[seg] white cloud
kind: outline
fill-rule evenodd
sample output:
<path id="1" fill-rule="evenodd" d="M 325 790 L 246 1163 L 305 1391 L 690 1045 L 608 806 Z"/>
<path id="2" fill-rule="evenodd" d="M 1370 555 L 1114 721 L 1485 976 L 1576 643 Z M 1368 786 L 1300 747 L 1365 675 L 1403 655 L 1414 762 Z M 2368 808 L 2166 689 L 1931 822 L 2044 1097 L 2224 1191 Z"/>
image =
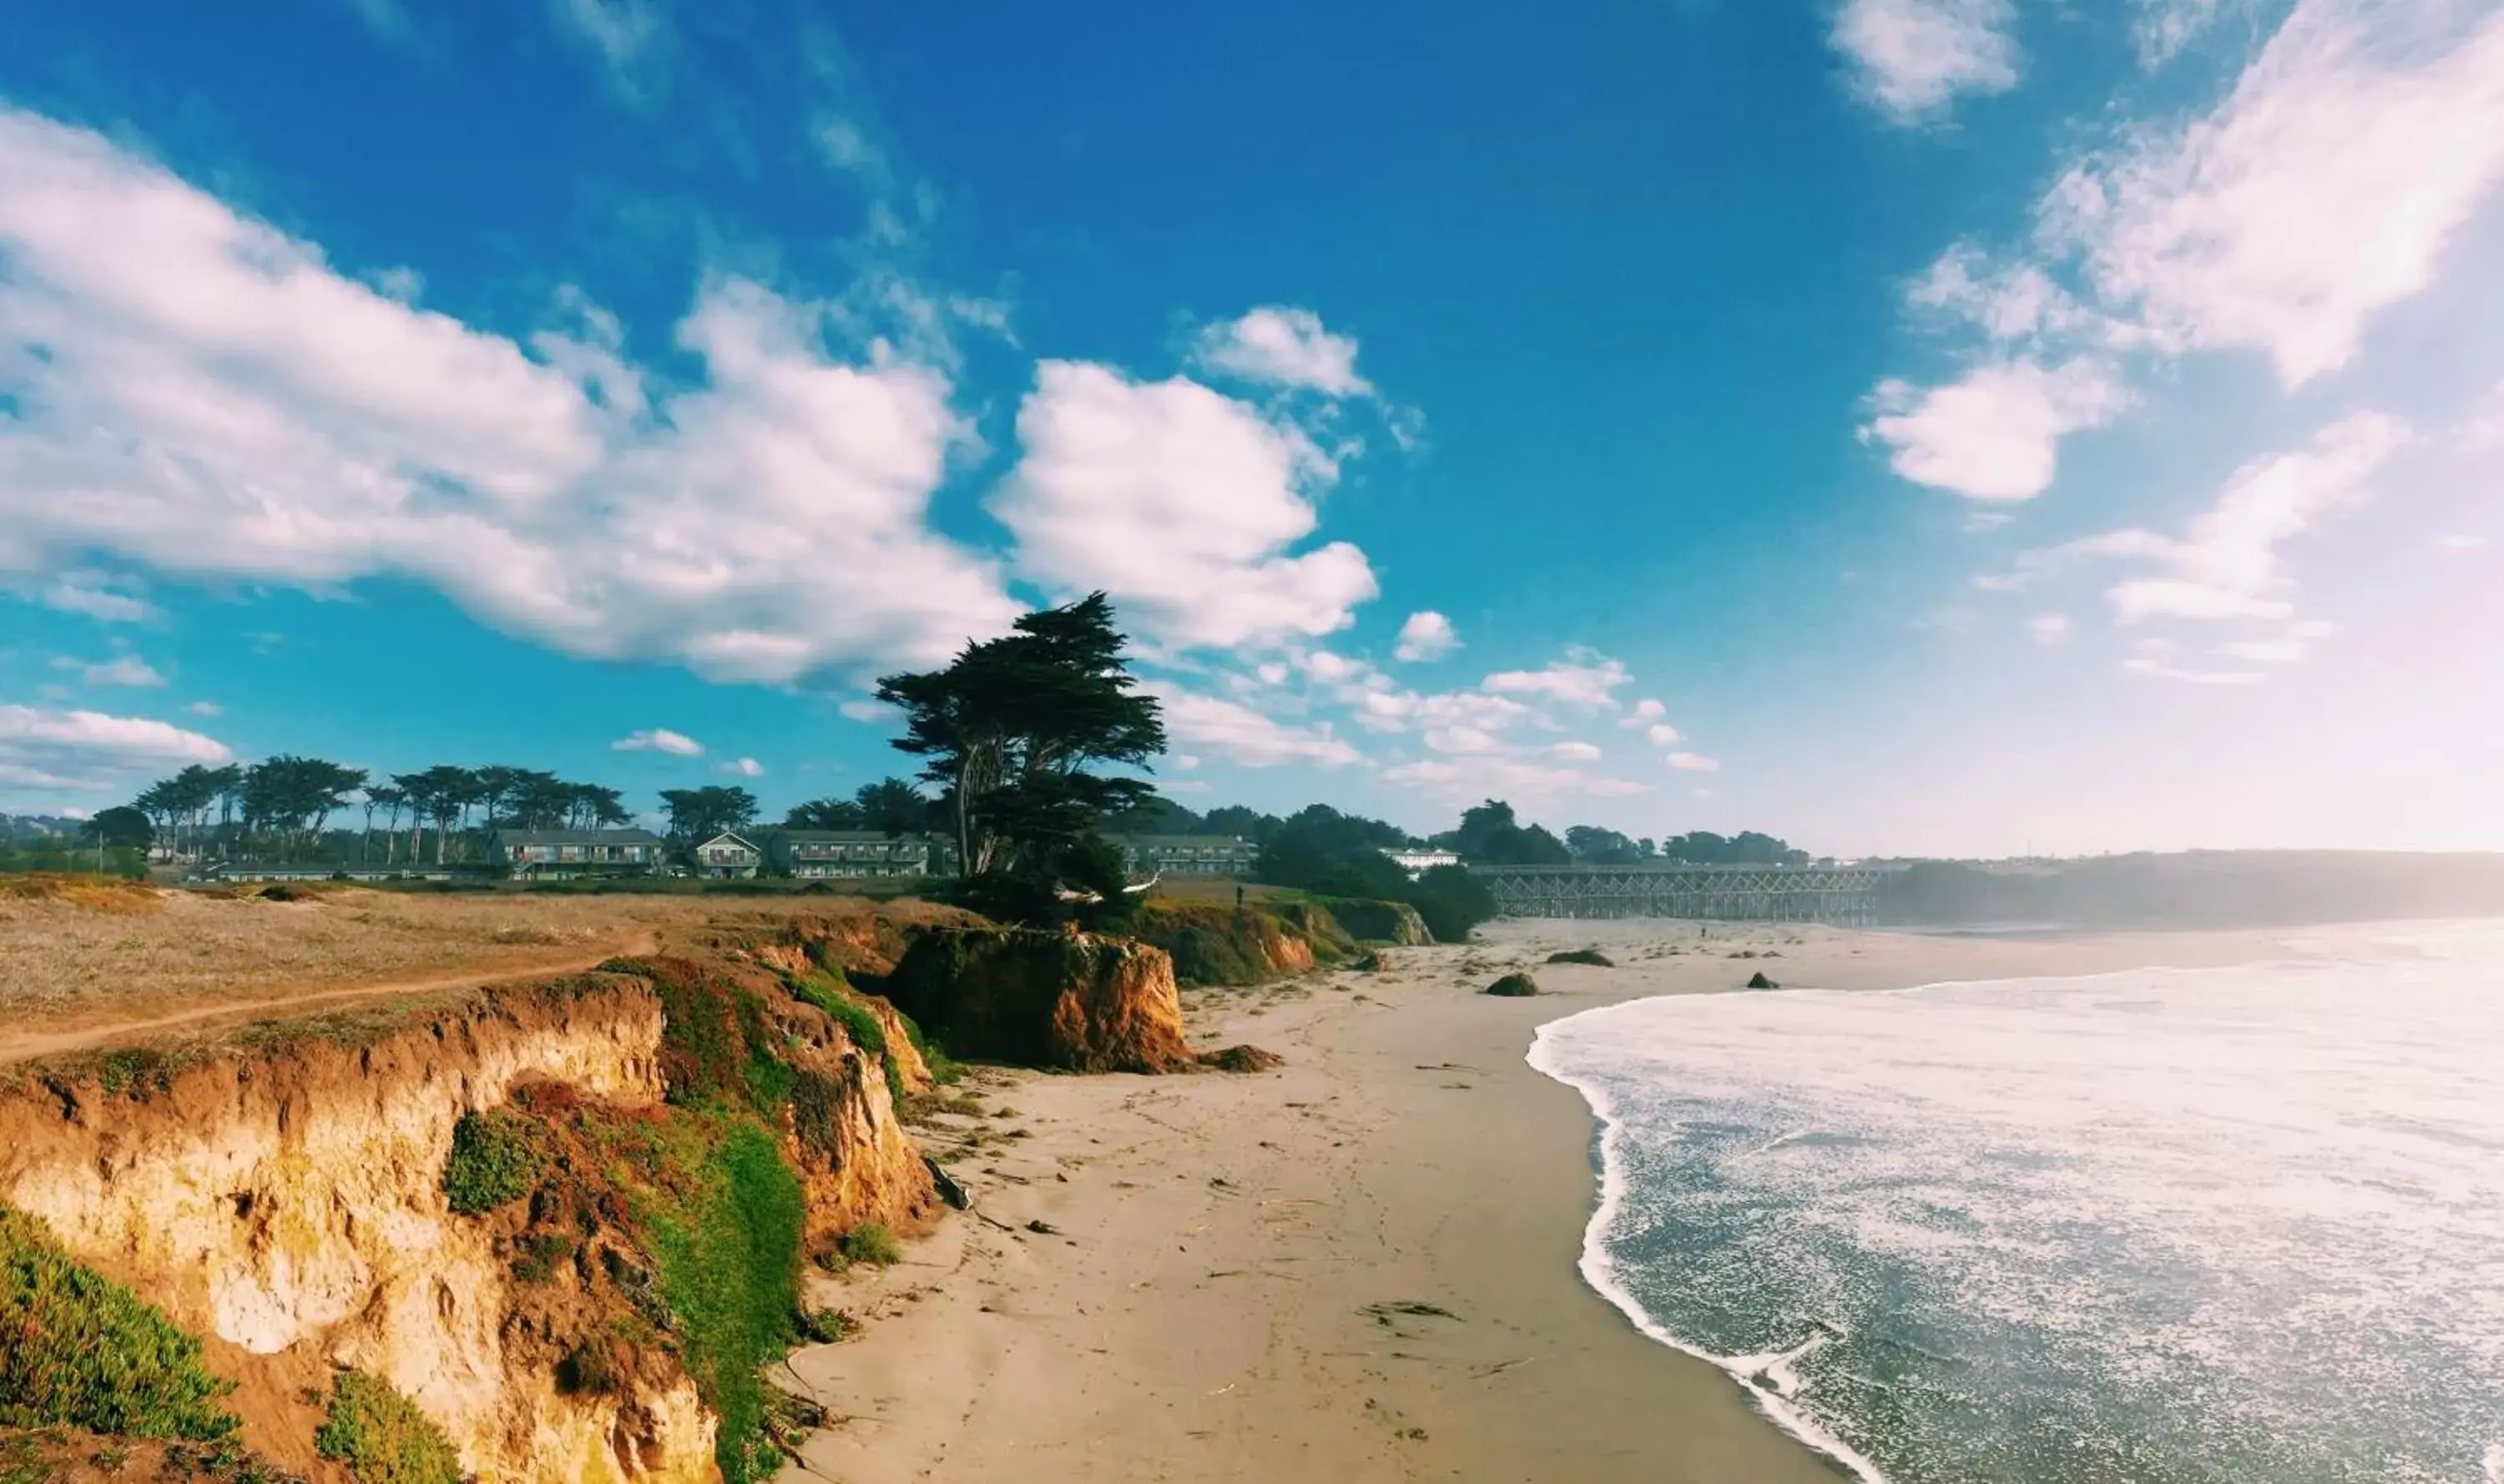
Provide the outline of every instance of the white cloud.
<path id="1" fill-rule="evenodd" d="M 2166 576 L 2126 580 L 2110 590 L 2111 602 L 2124 623 L 2161 616 L 2191 619 L 2283 618 L 2293 611 L 2287 597 L 2292 585 L 2278 559 L 2279 544 L 2310 530 L 2325 515 L 2364 498 L 2366 483 L 2408 436 L 2405 427 L 2387 415 L 2356 413 L 2321 431 L 2309 449 L 2252 460 L 2230 476 L 2215 505 L 2193 521 L 2185 537 L 2177 540 L 2139 531 L 2119 532 L 2073 545 L 2092 554 L 2144 558 L 2170 569 Z"/>
<path id="2" fill-rule="evenodd" d="M 1665 760 L 1671 768 L 1682 771 L 1694 772 L 1718 772 L 1721 766 L 1718 760 L 1701 754 L 1682 751 L 1668 754 Z"/>
<path id="3" fill-rule="evenodd" d="M 482 621 L 578 656 L 678 660 L 713 678 L 784 682 L 822 670 L 940 661 L 967 638 L 1001 631 L 1017 610 L 994 567 L 932 535 L 923 520 L 952 450 L 971 440 L 942 371 L 873 344 L 855 364 L 827 351 L 842 306 L 792 300 L 739 279 L 706 284 L 678 330 L 678 346 L 707 370 L 706 385 L 671 392 L 626 362 L 616 321 L 578 304 L 573 328 L 515 341 L 399 302 L 327 264 L 318 249 L 246 218 L 94 134 L 0 108 L 0 376 L 20 408 L 0 447 L 0 573 L 53 571 L 78 553 L 102 550 L 168 573 L 319 587 L 391 573 L 433 585 Z"/>
<path id="4" fill-rule="evenodd" d="M 2043 612 L 2035 615 L 2028 621 L 2027 630 L 2037 643 L 2048 646 L 2061 644 L 2070 638 L 2073 628 L 2072 622 L 2067 615 L 2056 612 Z"/>
<path id="5" fill-rule="evenodd" d="M 1551 767 L 1516 758 L 1490 755 L 1454 759 L 1424 759 L 1396 764 L 1382 771 L 1385 783 L 1414 790 L 1444 802 L 1473 804 L 1487 797 L 1502 797 L 1527 809 L 1568 797 L 1618 798 L 1649 792 L 1648 786 L 1636 781 L 1566 768 Z"/>
<path id="6" fill-rule="evenodd" d="M 2481 535 L 2455 533 L 2439 535 L 2434 543 L 2438 550 L 2451 555 L 2463 556 L 2484 552 L 2492 544 L 2490 537 Z"/>
<path id="7" fill-rule="evenodd" d="M 1592 743 L 1578 741 L 1556 742 L 1546 749 L 1548 756 L 1564 761 L 1575 762 L 1596 761 L 1602 757 L 1602 749 Z"/>
<path id="8" fill-rule="evenodd" d="M 230 750 L 214 739 L 153 719 L 119 716 L 90 710 L 45 708 L 0 704 L 0 782 L 22 787 L 98 790 L 122 786 L 135 771 L 178 768 L 189 764 L 221 765 L 231 760 Z"/>
<path id="9" fill-rule="evenodd" d="M 2069 331 L 2083 328 L 2092 317 L 2041 268 L 2032 263 L 1995 264 L 1978 245 L 1960 241 L 1906 289 L 1906 300 L 1915 307 L 1941 312 L 1972 324 L 1994 342 L 2021 340 L 2047 331 Z"/>
<path id="10" fill-rule="evenodd" d="M 721 764 L 722 773 L 752 778 L 762 777 L 766 771 L 759 761 L 751 757 L 742 757 L 733 761 Z"/>
<path id="11" fill-rule="evenodd" d="M 119 686 L 139 688 L 161 687 L 167 683 L 165 676 L 135 655 L 122 654 L 105 661 L 90 663 L 68 657 L 57 657 L 51 663 L 53 669 L 75 672 L 84 683 L 90 686 Z"/>
<path id="12" fill-rule="evenodd" d="M 1953 384 L 1919 390 L 1900 380 L 1882 382 L 1872 398 L 1879 413 L 1861 432 L 1864 440 L 1875 437 L 1891 447 L 1890 465 L 1901 477 L 1978 500 L 2018 500 L 2040 495 L 2054 480 L 2059 439 L 2072 431 L 2101 425 L 2128 403 L 2129 396 L 2107 365 L 2082 357 L 2049 369 L 2033 360 L 1999 362 L 1975 367 Z"/>
<path id="13" fill-rule="evenodd" d="M 1676 727 L 1665 723 L 1658 723 L 1648 728 L 1646 734 L 1649 742 L 1655 745 L 1666 746 L 1682 741 L 1682 735 Z"/>
<path id="14" fill-rule="evenodd" d="M 2131 0 L 2134 12 L 2133 38 L 2143 65 L 2153 68 L 2172 60 L 2219 20 L 2230 7 L 2243 6 L 2246 0 Z"/>
<path id="15" fill-rule="evenodd" d="M 222 714 L 224 708 L 218 704 L 207 701 L 196 701 L 184 707 L 189 713 L 205 718 L 213 718 Z"/>
<path id="16" fill-rule="evenodd" d="M 1298 649 L 1292 656 L 1298 668 L 1313 680 L 1328 685 L 1342 684 L 1359 678 L 1369 673 L 1368 666 L 1326 649 Z"/>
<path id="17" fill-rule="evenodd" d="M 704 751 L 703 745 L 694 739 L 662 727 L 635 732 L 610 743 L 611 751 L 656 751 L 678 756 L 697 756 Z"/>
<path id="18" fill-rule="evenodd" d="M 1426 745 L 1438 751 L 1452 753 L 1484 754 L 1504 750 L 1503 744 L 1490 733 L 1475 727 L 1458 726 L 1430 728 L 1421 735 Z"/>
<path id="19" fill-rule="evenodd" d="M 1432 728 L 1467 727 L 1492 732 L 1529 721 L 1536 715 L 1529 707 L 1505 697 L 1475 692 L 1419 693 L 1393 688 L 1366 687 L 1341 699 L 1356 709 L 1358 722 L 1374 731 L 1402 732 L 1414 725 Z"/>
<path id="20" fill-rule="evenodd" d="M 1394 653 L 1396 659 L 1405 662 L 1429 662 L 1442 658 L 1461 646 L 1452 623 L 1444 614 L 1431 610 L 1420 610 L 1409 615 L 1401 629 Z"/>
<path id="21" fill-rule="evenodd" d="M 2020 554 L 2012 571 L 1975 578 L 1976 584 L 1994 591 L 2021 591 L 2087 560 L 2111 559 L 2147 564 L 2158 572 L 2125 579 L 2106 591 L 2116 615 L 2125 624 L 2154 619 L 2291 621 L 2293 581 L 2284 569 L 2278 548 L 2329 515 L 2365 499 L 2371 478 L 2409 438 L 2407 427 L 2386 415 L 2361 411 L 2321 430 L 2308 448 L 2252 460 L 2230 475 L 2213 506 L 2194 519 L 2181 538 L 2140 529 L 2122 530 Z M 2287 632 L 2300 638 L 2317 638 L 2328 629 L 2316 623 L 2295 623 Z"/>
<path id="22" fill-rule="evenodd" d="M 868 698 L 854 698 L 840 703 L 837 707 L 838 712 L 848 718 L 860 722 L 876 724 L 892 720 L 897 713 L 884 702 Z"/>
<path id="23" fill-rule="evenodd" d="M 2215 652 L 2222 656 L 2253 663 L 2278 665 L 2294 663 L 2308 654 L 2310 646 L 2306 641 L 2291 637 L 2266 639 L 2231 641 L 2217 646 Z"/>
<path id="24" fill-rule="evenodd" d="M 1189 754 L 1172 755 L 1168 760 L 1172 768 L 1178 771 L 1194 771 L 1200 767 L 1201 761 L 1198 756 Z"/>
<path id="25" fill-rule="evenodd" d="M 1585 646 L 1569 646 L 1564 656 L 1542 670 L 1504 672 L 1487 675 L 1481 688 L 1493 694 L 1537 696 L 1583 708 L 1616 707 L 1615 690 L 1628 683 L 1632 676 L 1623 663 Z"/>
<path id="26" fill-rule="evenodd" d="M 2301 0 L 2219 108 L 2176 130 L 2143 130 L 2111 155 L 2080 162 L 2048 195 L 2042 217 L 2047 241 L 2082 251 L 2090 279 L 2109 312 L 2134 314 L 2170 349 L 2255 349 L 2270 355 L 2283 383 L 2295 387 L 2349 361 L 2372 315 L 2427 288 L 2444 250 L 2504 170 L 2504 13 L 2442 0 L 2409 7 L 2381 0 Z"/>
<path id="27" fill-rule="evenodd" d="M 1140 688 L 1160 701 L 1170 739 L 1214 752 L 1241 765 L 1259 768 L 1302 761 L 1334 768 L 1363 762 L 1362 754 L 1326 725 L 1289 726 L 1243 706 L 1153 681 Z"/>
<path id="28" fill-rule="evenodd" d="M 40 591 L 37 601 L 55 610 L 83 615 L 104 622 L 141 622 L 156 617 L 158 610 L 145 602 L 105 586 L 102 579 L 91 573 L 65 573 Z"/>
<path id="29" fill-rule="evenodd" d="M 2175 666 L 2155 658 L 2140 656 L 2125 660 L 2124 668 L 2131 673 L 2151 677 L 2200 684 L 2228 685 L 2257 684 L 2266 677 L 2263 673 L 2254 671 L 2201 671 Z"/>
<path id="30" fill-rule="evenodd" d="M 1853 62 L 1857 90 L 1899 123 L 1917 122 L 1942 116 L 1959 94 L 2003 92 L 2017 86 L 2019 53 L 2013 35 L 2016 14 L 2010 0 L 1846 0 L 1832 29 L 1831 43 Z"/>
<path id="31" fill-rule="evenodd" d="M 1205 326 L 1195 341 L 1192 360 L 1199 368 L 1214 374 L 1295 389 L 1308 389 L 1336 398 L 1372 394 L 1372 385 L 1355 372 L 1356 340 L 1328 331 L 1317 315 L 1308 310 L 1282 306 L 1255 308 L 1237 320 Z"/>
<path id="32" fill-rule="evenodd" d="M 1352 607 L 1375 596 L 1375 579 L 1363 553 L 1345 541 L 1290 553 L 1318 524 L 1312 498 L 1336 480 L 1337 466 L 1299 430 L 1186 378 L 1140 384 L 1104 365 L 1046 361 L 1017 418 L 1024 457 L 990 507 L 1017 538 L 1015 561 L 1023 573 L 1059 592 L 1103 589 L 1122 604 L 1125 618 L 1157 641 L 1179 648 L 1232 645 L 1335 632 L 1352 621 Z"/>
<path id="33" fill-rule="evenodd" d="M 667 31 L 661 0 L 547 0 L 555 25 L 591 51 L 606 66 L 613 82 L 624 91 L 634 93 L 642 67 Z"/>
<path id="34" fill-rule="evenodd" d="M 1627 715 L 1619 721 L 1618 725 L 1627 729 L 1633 729 L 1662 720 L 1667 714 L 1666 705 L 1656 699 L 1645 698 L 1634 703 Z"/>

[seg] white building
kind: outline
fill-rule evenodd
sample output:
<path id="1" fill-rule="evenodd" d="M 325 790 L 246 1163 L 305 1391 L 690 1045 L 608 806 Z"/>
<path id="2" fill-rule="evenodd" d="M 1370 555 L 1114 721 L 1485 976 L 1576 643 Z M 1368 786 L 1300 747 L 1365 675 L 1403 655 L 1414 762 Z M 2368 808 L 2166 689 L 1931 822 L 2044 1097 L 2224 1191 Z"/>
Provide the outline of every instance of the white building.
<path id="1" fill-rule="evenodd" d="M 1399 865 L 1413 878 L 1430 869 L 1443 866 L 1456 866 L 1462 862 L 1457 852 L 1432 848 L 1396 848 L 1384 847 L 1382 853 Z"/>

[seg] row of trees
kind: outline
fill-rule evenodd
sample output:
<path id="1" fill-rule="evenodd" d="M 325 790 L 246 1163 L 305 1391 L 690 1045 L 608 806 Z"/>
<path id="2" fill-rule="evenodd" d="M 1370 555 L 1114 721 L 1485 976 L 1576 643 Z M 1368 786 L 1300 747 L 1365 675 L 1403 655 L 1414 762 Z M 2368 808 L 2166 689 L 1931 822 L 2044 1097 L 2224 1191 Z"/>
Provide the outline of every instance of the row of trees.
<path id="1" fill-rule="evenodd" d="M 442 765 L 375 781 L 367 771 L 314 758 L 282 753 L 254 765 L 193 766 L 142 791 L 128 806 L 101 813 L 92 829 L 105 830 L 109 816 L 133 813 L 147 822 L 151 846 L 173 859 L 265 852 L 291 859 L 306 854 L 329 834 L 330 821 L 344 811 L 362 808 L 364 827 L 356 845 L 360 858 L 368 857 L 379 837 L 387 864 L 400 859 L 400 822 L 408 821 L 407 860 L 422 860 L 427 827 L 433 826 L 435 863 L 447 859 L 447 844 L 471 828 L 473 813 L 484 828 L 590 828 L 630 822 L 620 790 L 561 779 L 551 773 L 498 765 L 475 769 Z M 110 827 L 127 833 L 127 820 Z"/>
<path id="2" fill-rule="evenodd" d="M 1458 827 L 1421 840 L 1385 821 L 1343 814 L 1319 804 L 1283 817 L 1234 805 L 1200 813 L 1159 797 L 1112 820 L 1111 827 L 1124 832 L 1235 836 L 1265 846 L 1283 839 L 1291 851 L 1318 846 L 1336 855 L 1354 848 L 1395 848 L 1427 845 L 1449 849 L 1478 864 L 1632 864 L 1648 861 L 1723 865 L 1805 865 L 1811 857 L 1779 839 L 1753 831 L 1726 838 L 1711 832 L 1693 832 L 1657 841 L 1630 837 L 1607 827 L 1578 823 L 1560 837 L 1543 826 L 1522 824 L 1508 802 L 1491 800 L 1465 811 Z"/>

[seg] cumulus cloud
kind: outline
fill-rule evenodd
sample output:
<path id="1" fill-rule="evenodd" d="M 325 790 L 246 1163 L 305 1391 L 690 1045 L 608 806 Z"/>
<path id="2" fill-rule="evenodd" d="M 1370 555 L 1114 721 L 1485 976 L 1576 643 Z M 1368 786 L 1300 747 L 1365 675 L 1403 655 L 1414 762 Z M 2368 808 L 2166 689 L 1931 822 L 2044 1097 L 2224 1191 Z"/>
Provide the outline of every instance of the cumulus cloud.
<path id="1" fill-rule="evenodd" d="M 726 774 L 752 778 L 762 777 L 766 771 L 762 764 L 756 759 L 751 757 L 741 757 L 733 761 L 721 764 L 722 771 Z"/>
<path id="2" fill-rule="evenodd" d="M 1193 363 L 1205 372 L 1234 379 L 1317 392 L 1332 398 L 1371 395 L 1374 387 L 1354 370 L 1358 346 L 1355 339 L 1330 332 L 1316 314 L 1306 309 L 1282 306 L 1257 307 L 1238 319 L 1207 326 L 1197 335 L 1192 352 Z"/>
<path id="3" fill-rule="evenodd" d="M 1899 123 L 1917 123 L 1941 117 L 1959 95 L 2002 93 L 2017 86 L 2020 55 L 2013 34 L 2016 17 L 2012 0 L 1845 0 L 1829 38 L 1852 65 L 1857 91 Z"/>
<path id="4" fill-rule="evenodd" d="M 66 573 L 41 589 L 35 596 L 44 605 L 59 611 L 78 614 L 108 623 L 142 622 L 157 616 L 157 610 L 147 602 L 115 590 L 93 572 Z"/>
<path id="5" fill-rule="evenodd" d="M 704 748 L 699 742 L 680 733 L 663 728 L 636 731 L 609 743 L 612 751 L 655 751 L 678 756 L 694 756 L 703 754 Z"/>
<path id="6" fill-rule="evenodd" d="M 2073 625 L 2067 615 L 2056 612 L 2044 612 L 2028 619 L 2027 628 L 2029 633 L 2039 645 L 2051 646 L 2063 643 L 2071 636 Z"/>
<path id="7" fill-rule="evenodd" d="M 1718 772 L 1721 766 L 1717 759 L 1689 751 L 1680 751 L 1667 754 L 1664 760 L 1672 769 L 1688 772 Z"/>
<path id="8" fill-rule="evenodd" d="M 1661 721 L 1668 714 L 1665 704 L 1656 699 L 1647 698 L 1636 701 L 1617 725 L 1627 729 L 1635 729 Z"/>
<path id="9" fill-rule="evenodd" d="M 1682 740 L 1682 735 L 1675 726 L 1664 723 L 1655 723 L 1646 729 L 1647 738 L 1652 744 L 1666 746 L 1677 742 Z"/>
<path id="10" fill-rule="evenodd" d="M 1331 633 L 1350 623 L 1353 606 L 1375 596 L 1375 578 L 1363 553 L 1346 541 L 1292 552 L 1317 526 L 1314 499 L 1337 479 L 1337 466 L 1300 430 L 1187 378 L 1137 383 L 1109 366 L 1046 361 L 1017 418 L 1024 456 L 990 506 L 1015 536 L 1019 570 L 1057 591 L 1105 590 L 1123 606 L 1125 618 L 1157 642 L 1175 647 L 1229 646 Z"/>
<path id="11" fill-rule="evenodd" d="M 2251 352 L 2266 357 L 2283 386 L 2294 389 L 2349 364 L 2377 314 L 2426 291 L 2473 215 L 2504 177 L 2504 10 L 2464 0 L 2296 0 L 2222 98 L 2190 116 L 2122 121 L 2071 157 L 2034 206 L 2032 237 L 1999 258 L 1968 242 L 1955 243 L 1907 293 L 1914 310 L 1970 324 L 1985 361 L 1957 383 L 1924 392 L 1895 379 L 1878 387 L 1879 413 L 1862 435 L 1885 440 L 1902 476 L 1981 499 L 2025 499 L 2050 484 L 2061 437 L 2108 421 L 2131 403 L 2124 363 L 2204 352 Z M 2237 0 L 2136 0 L 2135 33 L 2146 61 L 2166 60 L 2232 10 L 2256 11 Z"/>
<path id="12" fill-rule="evenodd" d="M 1452 622 L 1443 613 L 1431 610 L 1420 610 L 1409 615 L 1399 632 L 1394 658 L 1404 662 L 1429 662 L 1442 658 L 1461 646 Z"/>
<path id="13" fill-rule="evenodd" d="M 1609 708 L 1618 705 L 1613 693 L 1629 682 L 1632 676 L 1623 663 L 1585 646 L 1569 646 L 1562 658 L 1538 671 L 1513 671 L 1488 674 L 1481 683 L 1484 690 L 1497 695 L 1533 696 L 1586 709 Z"/>
<path id="14" fill-rule="evenodd" d="M 882 702 L 868 698 L 853 698 L 838 704 L 837 711 L 848 718 L 864 723 L 879 723 L 893 719 L 896 714 L 893 708 Z"/>
<path id="15" fill-rule="evenodd" d="M 2045 240 L 2080 252 L 2096 293 L 2112 313 L 2134 315 L 2170 349 L 2250 349 L 2269 355 L 2284 384 L 2298 386 L 2349 361 L 2372 315 L 2427 288 L 2446 248 L 2504 170 L 2504 12 L 2445 2 L 2406 7 L 2380 0 L 2301 0 L 2217 109 L 2176 129 L 2142 129 L 2118 149 L 2078 162 L 2049 193 L 2042 212 Z"/>
<path id="16" fill-rule="evenodd" d="M 1169 738 L 1245 766 L 1258 768 L 1299 762 L 1336 768 L 1363 762 L 1362 754 L 1325 723 L 1302 726 L 1286 724 L 1244 706 L 1161 682 L 1149 682 L 1140 689 L 1159 700 Z"/>
<path id="17" fill-rule="evenodd" d="M 121 787 L 135 771 L 171 769 L 193 764 L 216 766 L 231 761 L 230 749 L 214 739 L 154 719 L 122 716 L 84 709 L 57 709 L 0 704 L 0 784 L 28 788 L 107 789 Z"/>
<path id="18" fill-rule="evenodd" d="M 206 718 L 213 718 L 223 713 L 223 707 L 213 702 L 205 701 L 196 701 L 188 705 L 185 708 L 191 714 Z"/>
<path id="19" fill-rule="evenodd" d="M 55 658 L 52 663 L 53 669 L 76 673 L 84 683 L 90 686 L 117 686 L 140 688 L 162 687 L 168 682 L 164 676 L 136 655 L 121 654 L 107 660 L 90 663 L 64 656 Z"/>
<path id="20" fill-rule="evenodd" d="M 2043 493 L 2055 477 L 2059 440 L 2069 432 L 2103 424 L 2127 403 L 2128 395 L 2107 364 L 2081 357 L 2050 369 L 2032 359 L 1999 362 L 1975 367 L 1956 382 L 1924 390 L 1895 379 L 1880 384 L 1873 400 L 1880 413 L 1861 432 L 1891 447 L 1890 465 L 1901 477 L 1981 500 L 2023 500 Z"/>
<path id="21" fill-rule="evenodd" d="M 1589 742 L 1578 741 L 1556 742 L 1546 749 L 1548 756 L 1564 761 L 1575 762 L 1596 761 L 1602 757 L 1602 749 Z"/>
<path id="22" fill-rule="evenodd" d="M 2078 330 L 2091 323 L 2092 316 L 2040 266 L 2030 263 L 1996 263 L 1979 245 L 1961 241 L 1941 257 L 1905 291 L 1906 301 L 1917 309 L 1931 311 L 1972 325 L 1994 342 L 2022 340 L 2041 333 Z"/>
<path id="23" fill-rule="evenodd" d="M 99 550 L 169 573 L 319 587 L 389 573 L 433 585 L 482 621 L 578 656 L 679 661 L 713 678 L 787 682 L 817 672 L 940 661 L 967 637 L 1001 631 L 1017 610 L 994 566 L 935 536 L 923 520 L 952 450 L 970 439 L 941 370 L 874 345 L 852 362 L 828 348 L 836 306 L 791 300 L 741 279 L 707 283 L 678 329 L 678 345 L 708 373 L 704 385 L 672 390 L 627 362 L 615 321 L 578 306 L 572 325 L 516 341 L 400 302 L 330 267 L 318 249 L 245 217 L 99 136 L 13 110 L 0 110 L 0 377 L 20 410 L 0 445 L 0 573 L 55 570 L 73 554 Z"/>

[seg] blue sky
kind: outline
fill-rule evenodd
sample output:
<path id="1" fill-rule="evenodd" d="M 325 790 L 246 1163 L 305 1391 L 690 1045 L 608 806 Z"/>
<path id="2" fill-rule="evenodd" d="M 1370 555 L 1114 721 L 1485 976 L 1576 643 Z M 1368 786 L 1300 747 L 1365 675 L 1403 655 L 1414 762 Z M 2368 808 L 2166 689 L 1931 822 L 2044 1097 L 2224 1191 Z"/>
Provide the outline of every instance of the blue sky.
<path id="1" fill-rule="evenodd" d="M 1488 794 L 1554 824 L 1771 830 L 1825 851 L 1983 852 L 2262 845 L 2504 847 L 2504 11 L 2463 0 L 1607 0 L 1558 16 L 1492 5 L 1044 8 L 598 0 L 456 4 L 288 0 L 222 9 L 107 0 L 17 15 L 0 64 L 0 810 L 99 809 L 183 762 L 307 751 L 382 771 L 500 760 L 629 788 L 745 778 L 774 809 L 901 770 L 863 681 L 996 630 L 1024 606 L 1107 587 L 1141 643 L 1175 737 L 1165 779 L 1184 803 L 1337 804 L 1430 829 Z"/>

